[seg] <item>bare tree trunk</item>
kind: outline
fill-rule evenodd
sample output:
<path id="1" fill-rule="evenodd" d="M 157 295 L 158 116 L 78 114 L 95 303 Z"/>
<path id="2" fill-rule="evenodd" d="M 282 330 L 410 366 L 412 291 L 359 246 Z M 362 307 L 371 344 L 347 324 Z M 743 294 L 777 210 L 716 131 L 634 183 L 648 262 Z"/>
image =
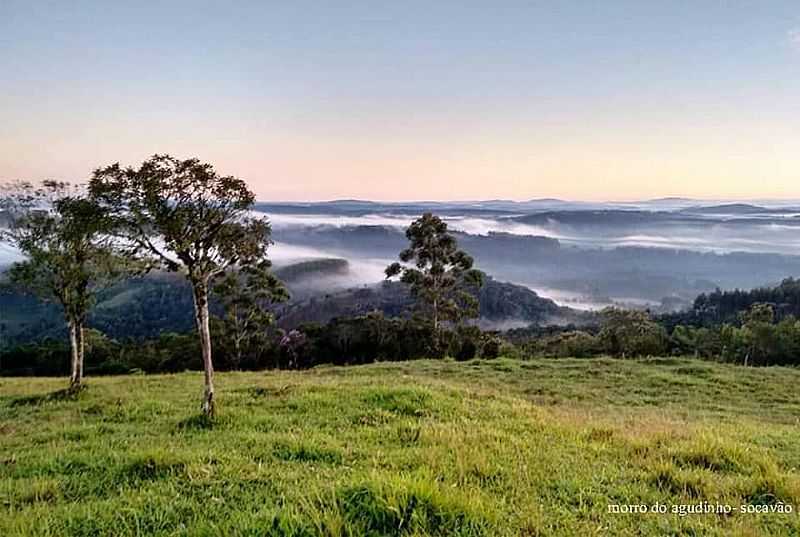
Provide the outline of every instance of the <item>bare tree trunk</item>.
<path id="1" fill-rule="evenodd" d="M 193 284 L 193 294 L 195 310 L 195 316 L 198 333 L 200 337 L 204 368 L 205 389 L 201 407 L 204 414 L 210 417 L 214 415 L 214 396 L 212 352 L 209 324 L 208 290 L 206 281 L 195 281 Z"/>
<path id="2" fill-rule="evenodd" d="M 243 328 L 240 323 L 240 319 L 238 315 L 238 308 L 234 303 L 233 310 L 233 315 L 235 330 L 234 338 L 235 356 L 235 360 L 234 369 L 238 370 L 240 366 L 242 354 L 241 347 L 241 342 L 243 338 Z"/>
<path id="3" fill-rule="evenodd" d="M 82 321 L 78 323 L 78 327 L 76 333 L 78 337 L 78 377 L 81 384 L 82 385 L 84 373 L 85 341 L 85 331 L 84 326 Z"/>
<path id="4" fill-rule="evenodd" d="M 83 330 L 82 323 L 74 320 L 69 321 L 69 329 L 71 356 L 71 365 L 70 388 L 72 390 L 80 389 L 82 385 L 83 375 L 83 352 L 84 348 L 83 339 Z"/>
<path id="5" fill-rule="evenodd" d="M 239 370 L 242 359 L 241 338 L 237 336 L 234 341 L 235 341 L 235 360 L 234 369 Z"/>

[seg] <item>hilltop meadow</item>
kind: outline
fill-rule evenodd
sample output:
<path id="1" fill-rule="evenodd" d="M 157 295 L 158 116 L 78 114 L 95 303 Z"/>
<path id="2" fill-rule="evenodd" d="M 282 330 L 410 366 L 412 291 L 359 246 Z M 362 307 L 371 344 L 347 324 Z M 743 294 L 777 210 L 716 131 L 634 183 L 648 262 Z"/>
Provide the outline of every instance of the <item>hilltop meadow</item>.
<path id="1" fill-rule="evenodd" d="M 113 164 L 94 171 L 87 190 L 56 182 L 3 186 L 10 224 L 1 237 L 25 256 L 9 268 L 0 288 L 6 299 L 0 334 L 23 338 L 20 345 L 0 348 L 0 372 L 20 378 L 0 378 L 0 536 L 209 535 L 295 536 L 798 535 L 800 488 L 800 398 L 795 391 L 800 379 L 800 283 L 788 277 L 778 287 L 700 294 L 690 310 L 656 317 L 647 311 L 612 308 L 582 314 L 543 298 L 524 286 L 498 282 L 476 267 L 443 218 L 426 211 L 405 229 L 407 244 L 383 270 L 384 284 L 307 298 L 287 306 L 292 291 L 281 278 L 310 277 L 321 290 L 327 280 L 308 276 L 323 271 L 343 272 L 350 262 L 331 259 L 271 270 L 271 224 L 252 212 L 256 196 L 242 179 L 217 174 L 210 164 L 155 154 L 137 169 Z M 59 309 L 40 317 L 34 297 Z M 514 331 L 486 330 L 486 322 L 509 324 Z"/>
<path id="2" fill-rule="evenodd" d="M 800 370 L 782 367 L 751 368 L 689 359 L 539 359 L 524 361 L 501 358 L 494 360 L 424 360 L 343 367 L 321 366 L 305 371 L 230 372 L 217 375 L 218 405 L 215 418 L 203 417 L 197 404 L 200 373 L 94 377 L 78 392 L 62 391 L 64 378 L 0 378 L 0 535 L 88 536 L 93 535 L 276 535 L 296 536 L 431 535 L 491 536 L 544 535 L 798 535 L 800 524 L 796 509 L 800 500 Z M 729 505 L 738 510 L 728 514 L 679 514 L 671 511 L 712 504 Z M 620 513 L 633 506 L 658 504 L 665 505 L 668 513 Z M 758 506 L 767 513 L 737 512 L 743 506 Z"/>

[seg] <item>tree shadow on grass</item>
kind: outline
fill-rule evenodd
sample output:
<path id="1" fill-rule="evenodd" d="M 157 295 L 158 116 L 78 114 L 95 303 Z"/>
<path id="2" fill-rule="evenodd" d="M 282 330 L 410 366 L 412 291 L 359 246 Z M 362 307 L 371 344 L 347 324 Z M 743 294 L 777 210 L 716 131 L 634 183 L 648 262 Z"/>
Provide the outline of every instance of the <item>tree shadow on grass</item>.
<path id="1" fill-rule="evenodd" d="M 26 406 L 36 406 L 50 402 L 75 401 L 79 399 L 82 393 L 87 390 L 86 384 L 79 387 L 71 387 L 54 391 L 49 393 L 26 396 L 21 396 L 10 398 L 9 402 L 9 406 L 13 407 Z"/>

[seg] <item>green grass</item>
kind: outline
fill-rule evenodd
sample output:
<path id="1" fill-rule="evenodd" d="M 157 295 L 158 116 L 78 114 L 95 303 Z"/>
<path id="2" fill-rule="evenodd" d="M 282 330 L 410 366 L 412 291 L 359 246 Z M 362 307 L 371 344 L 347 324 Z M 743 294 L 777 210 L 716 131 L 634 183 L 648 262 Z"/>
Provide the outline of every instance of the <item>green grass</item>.
<path id="1" fill-rule="evenodd" d="M 89 389 L 72 398 L 58 395 L 67 379 L 0 379 L 0 535 L 256 535 L 459 535 L 463 536 L 572 535 L 800 535 L 800 370 L 788 368 L 747 368 L 681 359 L 630 361 L 605 359 L 500 361 L 421 361 L 342 368 L 324 367 L 304 372 L 227 373 L 217 376 L 219 415 L 213 422 L 198 417 L 201 373 L 91 378 Z M 732 504 L 793 505 L 794 514 L 609 514 L 608 504 L 696 504 L 702 501 Z"/>

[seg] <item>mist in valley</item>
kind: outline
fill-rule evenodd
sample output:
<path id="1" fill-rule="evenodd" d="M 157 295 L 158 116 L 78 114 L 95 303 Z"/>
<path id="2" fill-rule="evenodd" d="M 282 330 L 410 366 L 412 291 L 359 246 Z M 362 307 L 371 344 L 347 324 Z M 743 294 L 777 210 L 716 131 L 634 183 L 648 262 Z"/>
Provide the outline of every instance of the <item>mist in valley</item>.
<path id="1" fill-rule="evenodd" d="M 292 300 L 274 307 L 278 325 L 289 329 L 305 322 L 326 322 L 332 318 L 380 311 L 389 316 L 408 315 L 413 301 L 401 284 L 385 282 L 385 269 L 408 244 L 404 229 L 424 211 L 441 215 L 458 241 L 490 279 L 487 289 L 481 291 L 481 316 L 476 322 L 484 329 L 504 330 L 532 325 L 560 325 L 593 322 L 592 313 L 613 306 L 665 313 L 689 309 L 697 295 L 714 290 L 773 286 L 787 277 L 800 275 L 800 212 L 791 205 L 707 204 L 680 198 L 637 203 L 576 203 L 557 200 L 537 200 L 521 203 L 501 200 L 463 203 L 381 203 L 350 200 L 320 203 L 258 203 L 254 214 L 269 218 L 274 242 L 268 250 L 274 273 L 286 284 Z M 192 325 L 190 293 L 180 278 L 150 275 L 145 283 L 122 283 L 101 297 L 96 322 L 111 333 L 124 333 L 127 327 L 115 320 L 115 309 L 134 300 L 145 316 L 168 296 L 173 297 L 172 329 L 188 329 Z M 54 313 L 45 307 L 17 298 L 24 307 L 23 320 L 34 333 L 46 333 L 35 320 Z M 7 245 L 0 245 L 0 270 L 23 257 Z M 159 325 L 144 323 L 142 335 L 154 335 Z"/>
<path id="2" fill-rule="evenodd" d="M 375 285 L 383 278 L 381 268 L 393 260 L 404 246 L 404 228 L 420 213 L 413 212 L 431 210 L 442 216 L 463 247 L 475 257 L 477 266 L 497 279 L 522 285 L 557 303 L 580 310 L 597 310 L 611 305 L 667 311 L 688 307 L 698 294 L 718 288 L 749 288 L 774 284 L 800 271 L 800 221 L 797 210 L 785 202 L 777 206 L 742 204 L 701 205 L 692 199 L 621 204 L 574 204 L 558 201 L 531 204 L 507 202 L 400 204 L 333 202 L 314 204 L 273 204 L 259 206 L 270 218 L 276 243 L 272 251 L 276 266 L 307 259 L 340 257 L 349 261 L 348 272 L 322 279 L 328 291 L 355 285 Z"/>

